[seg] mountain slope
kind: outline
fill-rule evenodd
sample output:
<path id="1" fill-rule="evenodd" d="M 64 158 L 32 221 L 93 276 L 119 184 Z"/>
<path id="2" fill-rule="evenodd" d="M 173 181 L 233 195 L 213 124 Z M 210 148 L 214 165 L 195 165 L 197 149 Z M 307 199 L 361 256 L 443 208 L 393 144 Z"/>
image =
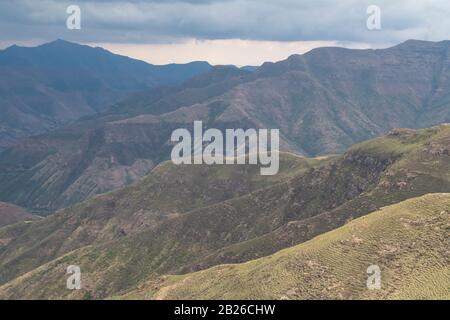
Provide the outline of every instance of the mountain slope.
<path id="1" fill-rule="evenodd" d="M 119 104 L 107 114 L 94 116 L 65 127 L 49 134 L 28 138 L 18 145 L 0 153 L 0 178 L 3 182 L 0 186 L 0 200 L 20 204 L 44 215 L 57 208 L 65 207 L 88 198 L 126 185 L 145 175 L 158 163 L 165 159 L 171 148 L 166 139 L 179 124 L 178 120 L 151 125 L 136 123 L 127 124 L 119 120 L 139 110 L 159 114 L 170 108 L 181 108 L 185 102 L 195 103 L 209 97 L 219 95 L 231 87 L 241 83 L 246 72 L 234 67 L 215 67 L 211 72 L 197 76 L 183 84 L 173 88 L 155 89 L 128 99 L 125 103 Z"/>
<path id="2" fill-rule="evenodd" d="M 137 290 L 124 297 L 136 299 L 148 298 L 167 299 L 450 299 L 450 240 L 448 236 L 450 225 L 450 194 L 433 194 L 411 199 L 385 208 L 353 221 L 342 227 L 319 236 L 303 244 L 279 252 L 273 255 L 239 265 L 225 265 L 183 276 L 171 276 L 163 278 L 160 283 L 151 282 L 143 285 Z M 370 265 L 378 265 L 381 270 L 381 290 L 368 290 L 366 284 L 368 276 L 366 271 Z"/>
<path id="3" fill-rule="evenodd" d="M 450 192 L 450 125 L 441 126 L 418 131 L 409 129 L 395 130 L 388 136 L 363 143 L 352 148 L 344 155 L 322 160 L 303 160 L 298 162 L 284 156 L 281 175 L 263 179 L 264 184 L 254 183 L 260 180 L 259 171 L 241 171 L 240 166 L 187 166 L 177 167 L 167 164 L 158 167 L 152 174 L 134 186 L 102 196 L 64 210 L 30 226 L 0 250 L 0 283 L 7 283 L 28 272 L 26 285 L 28 297 L 53 298 L 73 297 L 80 298 L 85 296 L 104 298 L 131 290 L 145 279 L 156 279 L 165 274 L 181 274 L 207 268 L 219 264 L 249 261 L 304 242 L 387 205 L 430 193 Z M 85 273 L 84 278 L 89 285 L 79 292 L 68 292 L 64 286 L 64 268 L 70 264 L 79 265 Z M 21 286 L 8 290 L 7 296 L 18 297 L 23 294 Z"/>
<path id="4" fill-rule="evenodd" d="M 170 135 L 175 128 L 191 128 L 194 120 L 202 120 L 205 126 L 221 129 L 232 128 L 280 128 L 282 150 L 311 156 L 340 153 L 355 143 L 384 134 L 393 128 L 402 127 L 418 128 L 450 121 L 449 41 L 438 42 L 408 41 L 395 47 L 379 50 L 353 50 L 338 48 L 320 48 L 303 55 L 295 55 L 276 63 L 266 63 L 253 72 L 247 72 L 231 67 L 216 68 L 180 86 L 142 93 L 116 106 L 105 115 L 90 117 L 68 128 L 28 140 L 0 154 L 0 176 L 4 184 L 0 188 L 0 199 L 38 211 L 48 212 L 125 185 L 148 173 L 157 164 L 168 159 L 171 147 Z"/>
<path id="5" fill-rule="evenodd" d="M 8 225 L 27 220 L 33 220 L 36 218 L 24 209 L 14 205 L 8 203 L 0 202 L 0 228 L 5 226 Z"/>
<path id="6" fill-rule="evenodd" d="M 5 247 L 0 247 L 1 275 L 2 279 L 16 275 L 23 270 L 27 271 L 63 254 L 86 245 L 103 243 L 124 238 L 140 232 L 158 229 L 167 222 L 183 216 L 187 212 L 211 205 L 278 183 L 294 172 L 299 174 L 326 161 L 305 159 L 290 155 L 284 155 L 280 164 L 280 175 L 273 177 L 261 177 L 257 166 L 175 166 L 170 163 L 164 163 L 154 169 L 150 175 L 135 185 L 107 194 L 95 198 L 70 208 L 65 209 L 31 225 L 24 233 L 17 237 Z"/>
<path id="7" fill-rule="evenodd" d="M 110 105 L 124 98 L 131 93 L 153 87 L 178 84 L 191 77 L 210 69 L 210 65 L 203 62 L 195 62 L 184 65 L 153 66 L 144 62 L 113 54 L 101 48 L 94 48 L 64 41 L 59 40 L 36 47 L 29 48 L 14 46 L 0 51 L 0 103 L 1 107 L 0 128 L 0 150 L 15 143 L 17 139 L 55 129 L 65 123 L 73 121 L 83 116 L 106 110 Z"/>

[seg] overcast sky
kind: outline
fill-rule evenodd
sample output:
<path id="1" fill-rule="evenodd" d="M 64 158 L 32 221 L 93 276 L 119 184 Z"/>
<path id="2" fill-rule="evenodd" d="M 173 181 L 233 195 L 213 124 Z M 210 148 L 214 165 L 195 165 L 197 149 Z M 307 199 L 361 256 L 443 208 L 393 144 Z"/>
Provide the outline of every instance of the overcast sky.
<path id="1" fill-rule="evenodd" d="M 6 47 L 12 44 L 33 45 L 60 38 L 77 42 L 103 46 L 112 51 L 142 59 L 157 64 L 198 60 L 206 60 L 214 64 L 256 65 L 263 62 L 283 59 L 293 53 L 302 53 L 315 47 L 333 45 L 360 48 L 389 46 L 409 39 L 436 40 L 450 39 L 450 0 L 252 0 L 141 0 L 122 1 L 106 0 L 83 1 L 47 0 L 0 0 L 0 47 Z M 68 30 L 66 26 L 67 7 L 74 4 L 81 8 L 81 30 Z M 381 10 L 381 30 L 369 31 L 366 26 L 368 5 L 377 5 Z"/>

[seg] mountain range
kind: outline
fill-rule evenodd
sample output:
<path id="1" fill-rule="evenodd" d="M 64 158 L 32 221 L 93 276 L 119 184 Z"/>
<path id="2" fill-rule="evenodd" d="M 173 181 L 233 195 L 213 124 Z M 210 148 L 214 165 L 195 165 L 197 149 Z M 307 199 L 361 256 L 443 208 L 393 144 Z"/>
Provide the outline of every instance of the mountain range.
<path id="1" fill-rule="evenodd" d="M 183 65 L 173 65 L 157 66 L 123 56 L 119 56 L 101 48 L 96 48 L 60 40 L 35 47 L 20 47 L 15 45 L 0 51 L 0 110 L 2 115 L 0 119 L 0 150 L 14 144 L 21 138 L 51 131 L 67 123 L 75 121 L 83 116 L 102 112 L 131 93 L 154 87 L 177 84 L 197 74 L 208 71 L 211 67 L 207 62 L 195 62 Z"/>
<path id="2" fill-rule="evenodd" d="M 193 120 L 202 120 L 206 127 L 225 128 L 280 128 L 282 150 L 310 156 L 340 153 L 355 143 L 381 135 L 399 127 L 420 128 L 450 121 L 449 41 L 430 42 L 412 40 L 391 48 L 375 50 L 357 50 L 338 48 L 319 48 L 302 55 L 295 55 L 276 63 L 266 63 L 252 72 L 229 66 L 214 67 L 210 71 L 196 76 L 177 86 L 153 89 L 136 94 L 115 105 L 103 113 L 85 118 L 59 130 L 24 140 L 0 154 L 0 200 L 13 203 L 43 214 L 128 184 L 147 174 L 154 166 L 168 158 L 171 148 L 170 135 L 173 130 L 181 127 L 192 128 Z"/>

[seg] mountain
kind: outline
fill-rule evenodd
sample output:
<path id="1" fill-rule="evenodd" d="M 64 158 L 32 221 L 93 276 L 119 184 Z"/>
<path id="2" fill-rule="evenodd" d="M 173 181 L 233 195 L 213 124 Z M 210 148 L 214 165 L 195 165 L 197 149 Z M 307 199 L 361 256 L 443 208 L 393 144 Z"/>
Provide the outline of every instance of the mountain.
<path id="1" fill-rule="evenodd" d="M 146 174 L 157 164 L 168 159 L 171 148 L 170 136 L 173 130 L 181 127 L 192 129 L 194 120 L 202 120 L 205 126 L 221 129 L 230 128 L 280 128 L 281 150 L 309 156 L 342 153 L 353 144 L 388 133 L 391 129 L 400 127 L 419 128 L 450 121 L 449 41 L 429 42 L 412 40 L 391 48 L 376 50 L 354 50 L 339 48 L 317 48 L 303 55 L 295 55 L 276 63 L 266 63 L 252 72 L 228 66 L 217 67 L 176 87 L 144 92 L 116 105 L 105 113 L 85 119 L 69 127 L 24 141 L 0 154 L 0 177 L 4 182 L 0 188 L 0 200 L 15 203 L 37 212 L 48 212 L 77 202 L 135 181 Z"/>
<path id="2" fill-rule="evenodd" d="M 113 54 L 101 48 L 94 48 L 60 40 L 35 47 L 26 47 L 12 46 L 0 52 L 0 150 L 15 143 L 20 138 L 46 132 L 86 115 L 104 111 L 112 104 L 124 98 L 131 93 L 153 87 L 178 84 L 191 77 L 209 70 L 211 66 L 205 62 L 195 62 L 184 65 L 176 65 L 154 66 L 141 61 Z"/>
<path id="3" fill-rule="evenodd" d="M 34 220 L 36 219 L 32 214 L 28 212 L 24 209 L 9 203 L 0 202 L 0 228 L 8 225 L 17 223 L 18 222 L 29 220 Z"/>
<path id="4" fill-rule="evenodd" d="M 280 250 L 298 245 L 344 225 L 353 220 L 402 201 L 432 193 L 450 193 L 450 124 L 421 130 L 398 129 L 383 137 L 356 145 L 340 156 L 310 159 L 282 153 L 280 174 L 273 176 L 260 176 L 257 166 L 244 165 L 240 166 L 176 166 L 169 162 L 159 165 L 147 176 L 133 185 L 92 199 L 62 210 L 42 220 L 25 225 L 18 224 L 8 229 L 11 240 L 0 249 L 0 298 L 106 298 L 133 292 L 149 283 L 156 289 L 167 286 L 164 275 L 173 274 L 180 275 L 227 263 L 240 263 L 271 255 Z M 82 290 L 75 292 L 65 289 L 65 268 L 71 264 L 80 266 L 87 286 Z M 441 251 L 449 247 L 444 243 L 438 244 L 430 233 L 430 245 Z M 437 227 L 442 227 L 439 222 L 419 232 L 417 241 L 425 241 L 421 235 Z M 387 225 L 385 233 L 397 234 L 398 230 Z M 447 231 L 438 230 L 437 237 Z M 414 259 L 410 268 L 416 268 Z"/>
<path id="5" fill-rule="evenodd" d="M 165 277 L 157 282 L 153 281 L 143 284 L 135 291 L 120 298 L 146 299 L 290 299 L 450 299 L 450 240 L 448 236 L 450 213 L 450 193 L 426 195 L 383 208 L 364 217 L 357 219 L 338 229 L 331 231 L 300 245 L 280 251 L 273 255 L 241 264 L 219 266 L 192 274 Z M 367 290 L 368 267 L 375 264 L 381 269 L 381 290 Z"/>

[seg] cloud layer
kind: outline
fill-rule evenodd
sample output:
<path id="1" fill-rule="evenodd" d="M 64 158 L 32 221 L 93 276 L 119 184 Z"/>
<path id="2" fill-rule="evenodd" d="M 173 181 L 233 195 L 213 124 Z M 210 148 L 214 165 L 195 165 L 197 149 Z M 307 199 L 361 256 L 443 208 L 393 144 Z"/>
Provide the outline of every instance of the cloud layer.
<path id="1" fill-rule="evenodd" d="M 240 65 L 259 64 L 263 61 L 274 61 L 284 58 L 293 53 L 301 53 L 316 46 L 337 45 L 348 47 L 386 47 L 409 39 L 438 40 L 450 39 L 450 1 L 446 0 L 247 0 L 132 0 L 128 1 L 118 0 L 17 0 L 13 1 L 0 1 L 0 49 L 12 44 L 33 45 L 61 38 L 72 41 L 102 46 L 115 52 L 139 58 L 154 63 L 185 62 L 192 60 L 205 60 L 217 64 L 231 63 Z M 75 4 L 81 7 L 82 30 L 70 30 L 66 29 L 67 7 Z M 378 5 L 381 10 L 381 30 L 369 31 L 366 26 L 368 5 Z"/>
<path id="2" fill-rule="evenodd" d="M 86 1 L 36 0 L 0 1 L 0 41 L 26 40 L 37 39 L 51 40 L 59 37 L 84 42 L 145 43 L 163 43 L 176 42 L 186 38 L 203 39 L 237 39 L 279 41 L 329 41 L 379 43 L 395 43 L 410 38 L 433 40 L 450 38 L 450 2 L 446 0 L 343 0 L 339 1 L 331 0 L 183 0 L 118 1 L 108 0 Z M 65 22 L 67 18 L 66 9 L 71 4 L 80 5 L 82 12 L 82 30 L 70 31 L 66 29 Z M 382 30 L 374 32 L 366 29 L 367 7 L 372 4 L 378 5 L 381 9 L 382 16 Z"/>

